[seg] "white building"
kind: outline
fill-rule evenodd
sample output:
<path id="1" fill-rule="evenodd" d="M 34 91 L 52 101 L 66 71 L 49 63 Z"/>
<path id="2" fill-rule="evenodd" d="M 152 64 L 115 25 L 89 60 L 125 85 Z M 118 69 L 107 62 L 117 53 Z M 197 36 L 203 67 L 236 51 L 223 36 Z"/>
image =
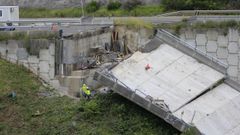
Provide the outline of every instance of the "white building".
<path id="1" fill-rule="evenodd" d="M 11 21 L 18 21 L 19 19 L 19 7 L 17 6 L 0 6 L 0 22 Z"/>

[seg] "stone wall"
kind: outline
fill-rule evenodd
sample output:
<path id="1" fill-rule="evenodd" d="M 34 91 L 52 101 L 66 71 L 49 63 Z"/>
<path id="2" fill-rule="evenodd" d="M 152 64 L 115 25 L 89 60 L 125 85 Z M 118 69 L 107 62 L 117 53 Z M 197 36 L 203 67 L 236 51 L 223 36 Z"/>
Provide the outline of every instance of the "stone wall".
<path id="1" fill-rule="evenodd" d="M 240 34 L 238 30 L 232 29 L 227 30 L 211 29 L 205 30 L 207 29 L 197 30 L 187 29 L 185 30 L 181 30 L 180 35 L 181 39 L 183 39 L 197 48 L 203 52 L 215 57 L 220 60 L 224 63 L 228 65 L 228 69 L 227 70 L 228 76 L 234 80 L 239 82 L 240 84 L 240 49 L 239 51 L 240 45 Z"/>
<path id="2" fill-rule="evenodd" d="M 1 41 L 0 44 L 0 54 L 1 58 L 5 59 L 13 63 L 15 63 L 23 65 L 41 78 L 48 83 L 55 83 L 55 41 L 51 40 L 43 39 L 33 39 L 35 40 L 30 40 L 30 45 L 26 48 L 25 42 L 21 40 L 15 40 Z M 37 48 L 33 46 L 38 46 L 38 48 Z M 30 51 L 33 50 L 35 51 Z"/>

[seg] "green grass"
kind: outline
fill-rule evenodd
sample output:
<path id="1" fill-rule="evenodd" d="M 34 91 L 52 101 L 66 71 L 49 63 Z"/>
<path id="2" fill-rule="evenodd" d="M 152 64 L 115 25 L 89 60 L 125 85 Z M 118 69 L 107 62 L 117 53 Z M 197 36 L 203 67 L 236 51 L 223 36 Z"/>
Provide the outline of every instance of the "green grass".
<path id="1" fill-rule="evenodd" d="M 38 8 L 21 8 L 20 11 L 20 17 L 23 18 L 46 18 L 63 17 L 80 17 L 82 15 L 82 11 L 81 8 L 70 8 L 58 9 L 54 9 Z"/>
<path id="2" fill-rule="evenodd" d="M 15 40 L 33 39 L 54 39 L 58 38 L 58 34 L 57 32 L 47 31 L 32 31 L 28 32 L 24 31 L 10 31 L 12 32 L 7 31 L 4 31 L 0 32 L 0 41 Z"/>
<path id="3" fill-rule="evenodd" d="M 160 24 L 155 27 L 157 28 L 170 29 L 174 30 L 175 34 L 179 34 L 180 30 L 183 29 L 219 29 L 223 30 L 224 34 L 225 32 L 224 36 L 227 33 L 229 28 L 238 29 L 240 29 L 240 22 L 233 20 L 222 22 L 218 22 L 208 21 L 204 23 L 203 22 L 199 22 L 191 24 L 191 25 L 187 23 L 187 20 L 182 20 L 184 21 L 173 24 Z"/>
<path id="4" fill-rule="evenodd" d="M 137 18 L 131 17 L 133 18 L 123 19 L 116 19 L 114 20 L 114 24 L 118 26 L 119 25 L 126 26 L 130 29 L 138 29 L 143 28 L 147 29 L 152 30 L 154 27 L 152 23 L 145 22 L 144 20 Z"/>
<path id="5" fill-rule="evenodd" d="M 158 5 L 148 5 L 144 6 L 138 6 L 131 10 L 130 11 L 122 9 L 121 8 L 116 10 L 108 10 L 107 7 L 102 7 L 96 11 L 92 13 L 86 13 L 86 9 L 85 11 L 85 15 L 94 16 L 152 16 L 157 15 L 163 12 L 164 10 L 164 8 L 162 6 Z M 20 11 L 20 17 L 23 18 L 45 18 L 64 17 L 78 17 L 82 16 L 82 11 L 80 7 L 78 8 L 73 8 L 55 9 L 36 8 L 21 8 Z"/>
<path id="6" fill-rule="evenodd" d="M 53 135 L 57 134 L 66 135 L 141 135 L 169 135 L 180 134 L 176 130 L 157 117 L 134 104 L 127 100 L 116 94 L 98 95 L 93 99 L 89 101 L 84 100 L 78 101 L 64 97 L 59 97 L 54 91 L 42 86 L 34 75 L 24 68 L 16 65 L 11 64 L 5 61 L 0 59 L 0 135 Z M 8 96 L 12 91 L 16 92 L 16 100 Z M 54 96 L 41 96 L 40 93 L 48 93 Z"/>

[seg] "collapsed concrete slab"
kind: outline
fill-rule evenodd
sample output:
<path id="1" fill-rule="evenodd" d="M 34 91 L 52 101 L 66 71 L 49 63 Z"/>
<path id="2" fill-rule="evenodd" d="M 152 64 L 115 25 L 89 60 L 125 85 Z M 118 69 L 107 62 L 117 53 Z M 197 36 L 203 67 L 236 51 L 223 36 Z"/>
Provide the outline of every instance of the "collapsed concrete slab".
<path id="1" fill-rule="evenodd" d="M 188 123 L 193 123 L 203 134 L 210 135 L 214 135 L 216 134 L 221 135 L 238 134 L 240 131 L 240 116 L 238 115 L 240 111 L 240 93 L 228 85 L 226 84 L 222 84 L 217 87 L 192 102 L 174 113 L 174 115 Z"/>
<path id="2" fill-rule="evenodd" d="M 134 53 L 131 57 L 121 62 L 108 70 L 97 71 L 95 75 L 95 80 L 98 80 L 102 84 L 111 88 L 116 92 L 163 119 L 177 129 L 183 131 L 190 127 L 196 127 L 200 134 L 207 134 L 205 135 L 217 134 L 224 135 L 229 133 L 234 134 L 238 132 L 240 128 L 234 128 L 235 127 L 239 127 L 238 117 L 233 117 L 234 115 L 239 113 L 238 104 L 240 93 L 232 87 L 227 84 L 223 83 L 225 76 L 224 74 L 200 62 L 194 58 L 187 55 L 167 44 L 162 44 L 156 49 L 150 52 L 145 53 L 139 52 Z M 150 69 L 146 69 L 146 65 L 150 65 Z M 229 119 L 230 125 L 223 123 L 228 123 Z M 220 116 L 222 112 L 224 116 Z M 235 105 L 238 108 L 234 108 Z M 223 128 L 220 131 L 219 128 Z"/>
<path id="3" fill-rule="evenodd" d="M 130 88 L 134 90 L 137 89 L 144 93 L 146 93 L 155 99 L 163 100 L 168 106 L 170 111 L 174 111 L 217 83 L 223 79 L 224 75 L 207 66 L 200 63 L 196 60 L 188 56 L 168 45 L 164 44 L 157 49 L 149 53 L 144 54 L 140 52 L 135 53 L 132 57 L 124 61 L 117 66 L 112 70 L 112 75 L 120 80 Z M 149 64 L 151 68 L 149 70 L 145 70 L 145 65 Z M 138 94 L 141 95 L 141 93 Z"/>

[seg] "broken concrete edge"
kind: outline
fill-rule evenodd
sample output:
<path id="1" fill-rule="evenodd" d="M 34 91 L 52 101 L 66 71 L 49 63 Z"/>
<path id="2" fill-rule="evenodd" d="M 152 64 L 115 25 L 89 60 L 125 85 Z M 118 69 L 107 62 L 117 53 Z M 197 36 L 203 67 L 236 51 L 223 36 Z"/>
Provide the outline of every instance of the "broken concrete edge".
<path id="1" fill-rule="evenodd" d="M 183 132 L 190 128 L 191 128 L 195 127 L 186 123 L 182 120 L 173 115 L 172 113 L 154 104 L 148 100 L 142 97 L 135 93 L 136 92 L 132 90 L 123 85 L 119 84 L 117 80 L 115 82 L 109 75 L 109 77 L 103 73 L 98 71 L 96 71 L 94 75 L 94 80 L 95 80 L 102 84 L 102 85 L 110 87 L 113 91 L 117 93 L 131 101 L 132 101 L 138 105 L 154 114 L 162 119 L 171 125 L 178 130 L 182 132 Z M 197 130 L 199 135 L 200 134 L 201 134 L 199 130 Z"/>
<path id="2" fill-rule="evenodd" d="M 70 36 L 65 36 L 64 39 L 80 39 L 89 37 L 99 35 L 106 33 L 111 32 L 114 30 L 109 26 L 110 27 L 105 27 L 98 29 L 97 29 L 94 31 L 89 32 L 89 31 L 82 32 L 75 34 L 74 34 Z"/>
<path id="3" fill-rule="evenodd" d="M 155 37 L 152 39 L 143 46 L 140 48 L 140 51 L 143 53 L 147 53 L 152 51 L 156 49 L 160 46 L 161 43 L 162 45 L 162 42 L 159 38 Z"/>
<path id="4" fill-rule="evenodd" d="M 183 108 L 189 104 L 196 100 L 202 96 L 215 88 L 221 84 L 225 81 L 225 78 L 222 78 L 218 80 L 214 83 L 201 92 L 199 94 L 192 98 L 184 104 L 176 109 L 172 111 L 174 113 L 178 111 L 182 108 Z"/>
<path id="5" fill-rule="evenodd" d="M 206 65 L 207 65 L 216 70 L 224 74 L 225 76 L 227 73 L 227 68 L 221 65 L 217 62 L 213 60 L 211 60 L 211 59 L 196 51 L 195 51 L 184 45 L 178 41 L 177 40 L 177 39 L 172 38 L 163 33 L 162 31 L 160 34 L 158 30 L 158 33 L 156 37 L 160 39 L 161 41 L 166 43 L 179 50 L 187 55 L 196 59 L 200 62 L 205 64 Z"/>

